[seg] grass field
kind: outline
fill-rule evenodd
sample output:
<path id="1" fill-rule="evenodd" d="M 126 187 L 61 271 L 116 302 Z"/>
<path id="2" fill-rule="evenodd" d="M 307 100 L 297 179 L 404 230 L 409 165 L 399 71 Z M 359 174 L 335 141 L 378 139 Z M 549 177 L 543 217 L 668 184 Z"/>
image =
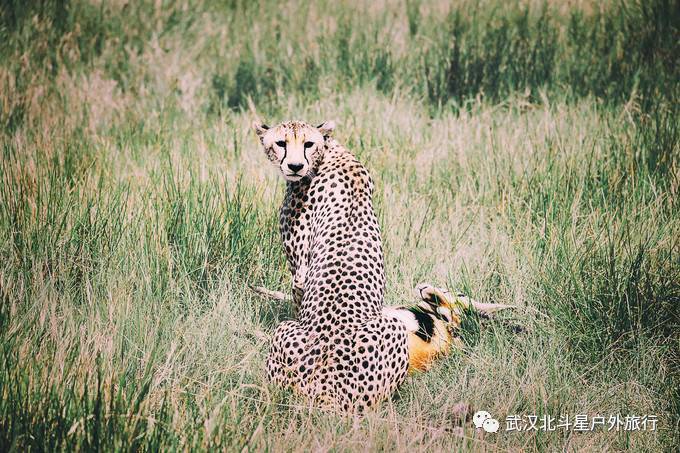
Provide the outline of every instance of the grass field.
<path id="1" fill-rule="evenodd" d="M 2 1 L 0 34 L 0 450 L 277 450 L 673 451 L 680 442 L 680 167 L 680 2 L 671 0 L 542 2 L 460 1 L 211 1 Z M 268 163 L 249 125 L 255 113 L 270 123 L 287 119 L 336 120 L 336 136 L 367 165 L 377 184 L 375 202 L 382 228 L 388 279 L 387 304 L 412 302 L 411 289 L 421 280 L 463 290 L 478 299 L 519 305 L 518 310 L 484 326 L 469 318 L 463 326 L 467 350 L 448 356 L 427 374 L 412 375 L 394 398 L 360 420 L 311 409 L 303 400 L 268 385 L 263 372 L 269 336 L 278 322 L 291 316 L 289 307 L 255 298 L 246 287 L 249 282 L 287 291 L 290 285 L 276 225 L 284 184 Z M 505 417 L 511 415 L 658 415 L 657 431 L 503 431 Z M 462 400 L 501 419 L 501 432 L 480 437 L 468 423 L 462 437 L 454 435 L 454 405 Z M 523 325 L 527 331 L 515 334 L 507 323 Z"/>

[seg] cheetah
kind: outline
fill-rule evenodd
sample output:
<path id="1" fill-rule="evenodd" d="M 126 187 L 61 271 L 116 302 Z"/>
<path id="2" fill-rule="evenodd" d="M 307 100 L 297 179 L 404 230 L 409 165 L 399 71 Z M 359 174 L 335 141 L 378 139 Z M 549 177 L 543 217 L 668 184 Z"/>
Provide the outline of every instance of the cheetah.
<path id="1" fill-rule="evenodd" d="M 408 339 L 420 331 L 421 316 L 415 324 L 405 310 L 393 312 L 383 306 L 386 281 L 380 230 L 372 204 L 374 184 L 365 167 L 344 147 L 332 137 L 335 123 L 328 121 L 315 127 L 300 121 L 288 121 L 271 128 L 257 121 L 253 126 L 268 159 L 286 181 L 286 192 L 280 211 L 280 230 L 287 262 L 293 279 L 292 298 L 297 310 L 297 319 L 281 322 L 274 331 L 266 367 L 268 379 L 278 385 L 291 388 L 317 402 L 340 408 L 345 411 L 360 412 L 386 398 L 405 380 L 409 368 L 424 368 L 437 353 L 431 351 L 419 354 L 428 357 L 409 364 L 409 344 L 413 352 L 419 346 Z M 451 311 L 446 307 L 435 307 L 431 314 L 451 325 L 440 308 Z M 434 348 L 444 353 L 452 338 L 448 337 Z M 424 343 L 429 344 L 436 337 L 423 330 Z"/>

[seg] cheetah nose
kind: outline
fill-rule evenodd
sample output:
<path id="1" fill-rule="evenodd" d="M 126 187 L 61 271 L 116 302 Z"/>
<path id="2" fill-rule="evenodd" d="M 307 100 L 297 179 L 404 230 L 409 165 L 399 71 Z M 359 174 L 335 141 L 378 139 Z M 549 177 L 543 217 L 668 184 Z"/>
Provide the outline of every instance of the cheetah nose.
<path id="1" fill-rule="evenodd" d="M 300 163 L 289 163 L 288 166 L 288 168 L 292 171 L 296 173 L 302 169 L 304 165 Z"/>

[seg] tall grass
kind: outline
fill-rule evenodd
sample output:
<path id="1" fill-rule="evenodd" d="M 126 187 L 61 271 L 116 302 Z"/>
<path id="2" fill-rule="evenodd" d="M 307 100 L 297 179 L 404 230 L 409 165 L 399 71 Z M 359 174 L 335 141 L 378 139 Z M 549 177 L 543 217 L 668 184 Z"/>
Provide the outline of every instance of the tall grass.
<path id="1" fill-rule="evenodd" d="M 227 1 L 107 2 L 72 1 L 2 2 L 0 25 L 0 174 L 0 450 L 144 449 L 313 450 L 383 449 L 450 450 L 612 450 L 669 451 L 678 443 L 680 406 L 678 154 L 679 4 L 671 1 L 582 2 L 570 7 L 550 2 L 400 2 Z M 412 301 L 411 288 L 421 280 L 464 290 L 476 298 L 520 305 L 518 312 L 484 326 L 472 317 L 463 326 L 466 349 L 441 361 L 430 373 L 411 376 L 395 398 L 358 422 L 308 407 L 305 401 L 268 385 L 262 371 L 272 327 L 292 315 L 289 308 L 255 298 L 247 290 L 248 282 L 288 291 L 290 281 L 277 234 L 277 208 L 283 188 L 248 129 L 251 103 L 268 122 L 291 118 L 338 121 L 337 137 L 367 164 L 377 184 L 375 201 L 382 227 L 388 278 L 387 303 Z M 467 424 L 462 437 L 454 434 L 453 407 L 463 400 L 502 419 L 509 414 L 658 414 L 659 430 L 652 432 L 528 432 L 478 436 Z"/>

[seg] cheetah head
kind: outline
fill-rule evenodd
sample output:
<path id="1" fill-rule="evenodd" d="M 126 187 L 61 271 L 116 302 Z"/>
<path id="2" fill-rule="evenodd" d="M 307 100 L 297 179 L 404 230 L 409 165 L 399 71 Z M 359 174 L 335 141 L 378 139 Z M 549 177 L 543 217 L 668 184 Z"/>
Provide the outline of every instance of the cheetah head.
<path id="1" fill-rule="evenodd" d="M 297 181 L 307 176 L 313 175 L 322 155 L 325 139 L 329 137 L 334 128 L 334 122 L 327 121 L 316 127 L 307 124 L 299 121 L 290 121 L 271 127 L 259 122 L 253 123 L 253 127 L 263 146 L 266 154 L 271 163 L 278 167 L 286 181 Z"/>

